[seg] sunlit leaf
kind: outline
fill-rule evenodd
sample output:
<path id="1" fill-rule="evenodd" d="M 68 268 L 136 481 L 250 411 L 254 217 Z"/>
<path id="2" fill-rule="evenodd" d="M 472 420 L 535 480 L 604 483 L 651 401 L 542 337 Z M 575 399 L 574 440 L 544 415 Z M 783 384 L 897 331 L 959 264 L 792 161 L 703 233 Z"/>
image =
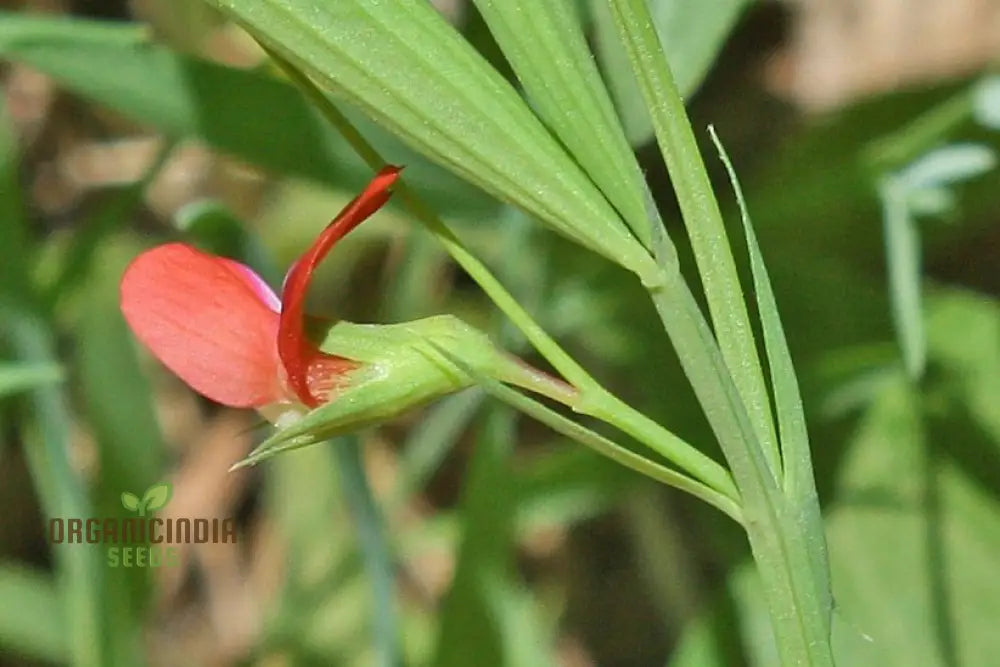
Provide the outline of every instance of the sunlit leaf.
<path id="1" fill-rule="evenodd" d="M 372 0 L 348 0 L 320 5 L 308 0 L 211 0 L 236 18 L 259 40 L 323 86 L 331 94 L 355 106 L 417 150 L 504 201 L 514 203 L 563 234 L 639 274 L 645 281 L 655 282 L 657 270 L 642 245 L 633 238 L 612 207 L 510 86 L 429 4 L 420 0 L 400 0 L 389 3 Z"/>

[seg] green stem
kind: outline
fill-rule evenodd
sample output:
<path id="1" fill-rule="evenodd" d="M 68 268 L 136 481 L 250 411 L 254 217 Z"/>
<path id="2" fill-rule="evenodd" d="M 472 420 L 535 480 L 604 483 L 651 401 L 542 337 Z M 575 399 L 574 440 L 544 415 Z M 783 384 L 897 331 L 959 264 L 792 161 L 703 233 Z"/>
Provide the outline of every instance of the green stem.
<path id="1" fill-rule="evenodd" d="M 627 449 L 504 384 L 495 378 L 482 374 L 441 348 L 442 355 L 452 360 L 458 367 L 463 369 L 491 395 L 564 435 L 619 463 L 652 479 L 687 492 L 720 510 L 742 525 L 743 515 L 739 502 L 731 496 L 711 488 L 705 484 Z"/>
<path id="2" fill-rule="evenodd" d="M 739 497 L 738 491 L 727 471 L 707 456 L 691 457 L 689 451 L 690 445 L 623 401 L 592 381 L 586 394 L 569 385 L 524 363 L 521 359 L 513 358 L 501 370 L 501 378 L 504 382 L 527 389 L 556 401 L 571 408 L 575 411 L 598 419 L 614 426 L 624 433 L 645 444 L 668 460 L 675 462 L 679 460 L 685 461 L 685 465 L 677 464 L 693 476 L 732 501 L 737 501 Z M 657 479 L 658 475 L 647 475 Z"/>

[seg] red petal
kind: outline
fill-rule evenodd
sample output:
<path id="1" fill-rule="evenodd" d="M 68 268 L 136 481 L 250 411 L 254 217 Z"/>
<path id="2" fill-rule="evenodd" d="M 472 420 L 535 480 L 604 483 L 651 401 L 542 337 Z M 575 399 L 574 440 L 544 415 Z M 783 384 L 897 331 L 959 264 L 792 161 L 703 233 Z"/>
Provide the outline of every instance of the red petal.
<path id="1" fill-rule="evenodd" d="M 329 384 L 334 375 L 339 375 L 356 367 L 356 363 L 347 359 L 320 353 L 304 334 L 304 306 L 306 294 L 313 272 L 335 243 L 387 202 L 391 194 L 388 190 L 398 177 L 401 167 L 387 166 L 378 173 L 361 194 L 349 203 L 320 234 L 314 243 L 297 261 L 290 270 L 284 284 L 278 343 L 279 354 L 287 375 L 288 385 L 305 405 L 315 407 L 326 397 L 320 395 L 319 384 Z"/>
<path id="2" fill-rule="evenodd" d="M 156 247 L 138 256 L 125 271 L 120 288 L 122 312 L 134 333 L 166 366 L 198 392 L 219 403 L 235 407 L 258 407 L 284 399 L 275 344 L 280 315 L 270 307 L 277 301 L 269 289 L 248 267 L 233 261 L 207 254 L 185 244 L 173 243 Z"/>

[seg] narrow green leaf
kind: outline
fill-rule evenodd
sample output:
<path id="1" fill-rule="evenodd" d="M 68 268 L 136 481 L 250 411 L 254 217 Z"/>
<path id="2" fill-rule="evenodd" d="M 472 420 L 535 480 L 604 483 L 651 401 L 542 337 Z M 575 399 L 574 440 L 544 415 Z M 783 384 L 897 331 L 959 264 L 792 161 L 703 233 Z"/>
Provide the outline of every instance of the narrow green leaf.
<path id="1" fill-rule="evenodd" d="M 655 29 L 659 36 L 682 98 L 687 98 L 697 91 L 743 12 L 753 0 L 712 0 L 708 2 L 692 2 L 688 0 L 650 0 L 650 11 Z M 653 136 L 654 132 L 628 59 L 618 40 L 614 25 L 608 12 L 606 0 L 591 0 L 595 22 L 597 52 L 632 145 L 643 145 Z"/>
<path id="2" fill-rule="evenodd" d="M 916 222 L 908 209 L 906 188 L 891 176 L 885 178 L 878 189 L 883 209 L 883 219 L 890 298 L 897 339 L 908 375 L 915 380 L 922 377 L 926 362 L 926 338 L 924 328 L 921 301 L 921 257 L 920 238 Z"/>
<path id="3" fill-rule="evenodd" d="M 778 449 L 763 373 L 748 314 L 724 224 L 692 128 L 657 34 L 645 0 L 609 0 L 609 6 L 651 116 L 657 139 L 672 180 L 695 257 L 720 350 L 750 419 L 753 432 L 774 474 L 781 470 Z"/>
<path id="4" fill-rule="evenodd" d="M 395 667 L 402 664 L 400 653 L 400 640 L 394 591 L 395 578 L 393 561 L 386 542 L 384 523 L 375 500 L 363 463 L 361 452 L 362 443 L 355 437 L 350 436 L 330 443 L 334 450 L 341 479 L 344 498 L 354 520 L 359 541 L 372 591 L 373 604 L 372 621 L 376 657 L 375 664 L 381 667 Z"/>
<path id="5" fill-rule="evenodd" d="M 80 45 L 106 45 L 116 47 L 134 47 L 144 44 L 151 34 L 145 25 L 115 22 L 85 21 L 67 17 L 42 14 L 26 14 L 22 12 L 4 11 L 0 13 L 0 53 L 12 50 L 25 43 L 52 44 L 67 36 Z"/>
<path id="6" fill-rule="evenodd" d="M 636 237 L 650 247 L 650 224 L 645 211 L 642 175 L 587 44 L 577 9 L 570 0 L 475 0 L 476 5 L 521 82 L 536 113 L 551 128 L 630 226 Z"/>
<path id="7" fill-rule="evenodd" d="M 29 657 L 60 663 L 64 663 L 68 658 L 67 633 L 64 611 L 57 588 L 51 578 L 42 572 L 11 564 L 0 564 L 0 630 L 0 648 L 15 651 Z"/>
<path id="8" fill-rule="evenodd" d="M 95 246 L 86 252 L 93 255 L 77 270 L 90 272 L 89 278 L 78 286 L 73 282 L 65 285 L 80 290 L 81 301 L 87 304 L 72 324 L 75 336 L 74 359 L 75 377 L 88 424 L 95 439 L 101 472 L 100 484 L 94 495 L 95 507 L 105 513 L 118 508 L 119 494 L 125 489 L 143 490 L 161 478 L 165 455 L 165 446 L 153 399 L 153 390 L 141 364 L 136 344 L 122 316 L 119 301 L 119 283 L 126 264 L 135 255 L 132 247 L 91 239 Z M 132 583 L 136 589 L 149 588 L 145 576 L 137 576 Z M 136 201 L 141 199 L 141 193 L 131 192 L 118 196 Z M 122 225 L 122 221 L 112 221 L 109 226 Z M 52 295 L 65 295 L 64 290 Z M 131 578 L 126 575 L 115 580 Z"/>
<path id="9" fill-rule="evenodd" d="M 211 0 L 235 17 L 258 39 L 339 98 L 350 102 L 417 150 L 499 198 L 519 206 L 564 235 L 637 273 L 647 283 L 656 284 L 659 271 L 641 244 L 633 238 L 615 211 L 509 85 L 428 3 L 421 0 L 347 0 L 319 5 L 311 0 Z"/>
<path id="10" fill-rule="evenodd" d="M 827 611 L 825 622 L 829 625 L 832 608 L 832 597 L 829 578 L 829 567 L 823 521 L 817 496 L 804 411 L 798 382 L 770 280 L 749 214 L 743 192 L 731 161 L 713 127 L 709 127 L 709 132 L 727 172 L 737 200 L 749 254 L 757 304 L 769 366 L 780 439 L 784 491 L 804 530 L 818 593 L 824 597 L 821 607 Z"/>

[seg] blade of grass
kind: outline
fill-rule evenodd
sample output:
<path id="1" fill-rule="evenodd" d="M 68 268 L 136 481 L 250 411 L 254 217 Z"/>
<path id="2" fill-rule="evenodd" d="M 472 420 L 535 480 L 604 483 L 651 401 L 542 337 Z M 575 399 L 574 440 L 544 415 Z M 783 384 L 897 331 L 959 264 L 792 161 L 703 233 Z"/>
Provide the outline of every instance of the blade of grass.
<path id="1" fill-rule="evenodd" d="M 773 474 L 777 476 L 780 470 L 780 459 L 765 381 L 747 310 L 720 210 L 688 118 L 645 0 L 609 0 L 609 7 L 649 110 L 657 139 L 674 187 L 695 257 L 722 357 L 748 413 L 753 432 L 763 451 Z"/>
<path id="2" fill-rule="evenodd" d="M 8 299 L 19 299 L 27 293 L 29 258 L 27 238 L 23 222 L 25 213 L 23 205 L 18 160 L 18 142 L 13 130 L 3 96 L 0 96 L 0 220 L 4 221 L 0 226 L 0 268 L 0 286 L 6 287 L 4 297 Z"/>
<path id="3" fill-rule="evenodd" d="M 771 283 L 749 214 L 745 199 L 733 165 L 714 128 L 710 126 L 709 131 L 725 167 L 737 200 L 749 254 L 755 292 L 772 384 L 779 432 L 783 467 L 783 486 L 800 523 L 808 528 L 805 532 L 821 608 L 827 612 L 825 622 L 829 624 L 833 605 L 829 576 L 829 566 L 823 521 L 817 494 L 804 412 L 799 386 Z"/>
<path id="4" fill-rule="evenodd" d="M 644 248 L 631 234 L 612 207 L 506 81 L 427 2 L 420 0 L 381 2 L 374 0 L 346 0 L 318 5 L 311 0 L 209 0 L 235 18 L 260 41 L 341 100 L 349 102 L 423 154 L 504 201 L 515 204 L 564 235 L 636 273 L 646 284 L 658 283 L 659 269 Z"/>
<path id="5" fill-rule="evenodd" d="M 400 652 L 400 640 L 394 590 L 395 578 L 393 563 L 385 537 L 383 522 L 376 504 L 361 457 L 361 444 L 356 437 L 348 436 L 331 443 L 336 454 L 344 498 L 355 522 L 363 556 L 372 591 L 373 603 L 372 617 L 376 657 L 375 664 L 386 667 L 395 667 L 402 664 Z"/>
<path id="6" fill-rule="evenodd" d="M 152 387 L 141 366 L 134 341 L 123 319 L 119 304 L 119 281 L 132 250 L 106 240 L 90 250 L 89 275 L 78 288 L 83 307 L 73 321 L 74 346 L 72 354 L 74 386 L 81 398 L 81 412 L 94 439 L 98 474 L 89 494 L 96 516 L 118 516 L 122 510 L 121 497 L 122 491 L 147 489 L 163 477 L 166 449 L 156 412 Z M 109 639 L 108 663 L 120 664 L 138 660 L 142 621 L 151 599 L 152 582 L 144 568 L 124 568 L 111 571 L 105 582 L 103 601 L 115 631 Z M 109 228 L 122 227 L 124 222 L 108 220 Z M 127 197 L 137 202 L 142 194 L 134 193 Z M 121 216 L 128 216 L 123 207 Z"/>
<path id="7" fill-rule="evenodd" d="M 923 374 L 926 362 L 926 343 L 921 302 L 921 251 L 918 231 L 908 207 L 905 188 L 890 176 L 884 179 L 879 188 L 883 209 L 883 219 L 891 308 L 892 314 L 905 368 L 909 377 L 918 381 Z"/>
<path id="8" fill-rule="evenodd" d="M 578 11 L 571 0 L 475 0 L 475 4 L 514 70 L 537 114 L 554 132 L 622 216 L 636 237 L 648 248 L 650 243 L 649 223 L 644 206 L 642 175 L 587 44 Z"/>

